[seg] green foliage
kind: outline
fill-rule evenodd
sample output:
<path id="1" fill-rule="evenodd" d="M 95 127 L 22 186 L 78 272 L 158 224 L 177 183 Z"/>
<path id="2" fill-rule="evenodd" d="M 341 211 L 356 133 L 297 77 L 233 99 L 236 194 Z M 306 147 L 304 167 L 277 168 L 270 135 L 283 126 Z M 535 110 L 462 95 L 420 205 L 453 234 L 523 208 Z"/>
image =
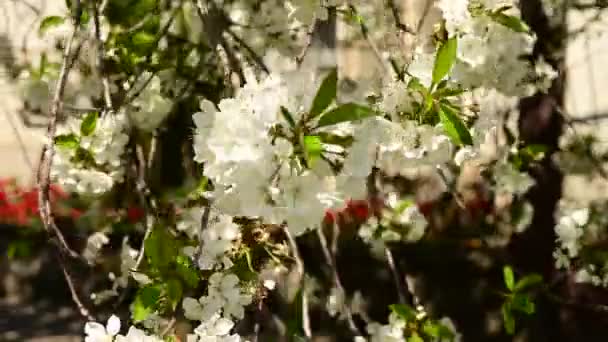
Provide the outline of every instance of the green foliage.
<path id="1" fill-rule="evenodd" d="M 72 134 L 66 134 L 64 135 L 59 135 L 55 137 L 54 142 L 55 145 L 61 148 L 71 149 L 75 149 L 79 147 L 80 143 L 79 139 L 76 135 Z"/>
<path id="2" fill-rule="evenodd" d="M 542 284 L 543 278 L 537 274 L 531 274 L 524 277 L 518 281 L 516 281 L 514 273 L 511 267 L 507 265 L 503 267 L 503 277 L 506 288 L 511 292 L 505 295 L 505 300 L 502 305 L 501 309 L 505 331 L 510 334 L 515 333 L 516 321 L 516 313 L 529 316 L 536 312 L 536 306 L 534 302 L 534 290 L 538 285 Z"/>
<path id="3" fill-rule="evenodd" d="M 515 285 L 513 289 L 513 292 L 521 292 L 542 284 L 543 280 L 542 276 L 538 274 L 530 274 L 519 280 Z"/>
<path id="4" fill-rule="evenodd" d="M 318 135 L 310 135 L 304 137 L 304 149 L 306 158 L 309 166 L 313 164 L 315 161 L 321 157 L 323 149 L 321 140 Z"/>
<path id="5" fill-rule="evenodd" d="M 514 334 L 515 330 L 515 319 L 512 313 L 510 302 L 506 302 L 502 304 L 501 310 L 503 318 L 503 323 L 505 330 L 508 334 Z"/>
<path id="6" fill-rule="evenodd" d="M 514 278 L 514 274 L 512 268 L 509 266 L 504 266 L 503 269 L 503 277 L 505 284 L 505 285 L 509 290 L 513 291 L 515 282 Z"/>
<path id="7" fill-rule="evenodd" d="M 29 257 L 32 253 L 32 241 L 25 239 L 19 239 L 21 240 L 16 240 L 9 242 L 6 254 L 9 260 L 20 258 L 24 258 Z"/>
<path id="8" fill-rule="evenodd" d="M 167 268 L 177 255 L 178 250 L 173 237 L 169 234 L 165 228 L 160 226 L 156 226 L 150 235 L 145 241 L 145 254 L 150 265 L 155 268 L 162 269 Z"/>
<path id="9" fill-rule="evenodd" d="M 159 0 L 109 0 L 104 13 L 112 25 L 119 25 L 128 28 L 136 24 L 145 17 L 153 13 L 158 13 L 159 5 Z"/>
<path id="10" fill-rule="evenodd" d="M 165 285 L 167 297 L 171 306 L 174 311 L 178 305 L 181 301 L 183 293 L 183 288 L 181 280 L 174 278 L 167 279 L 166 286 Z"/>
<path id="11" fill-rule="evenodd" d="M 192 288 L 196 288 L 200 280 L 200 277 L 195 265 L 192 263 L 191 259 L 183 255 L 178 255 L 176 258 L 176 272 L 180 277 L 188 286 Z"/>
<path id="12" fill-rule="evenodd" d="M 410 321 L 415 320 L 416 316 L 416 310 L 407 305 L 403 304 L 393 304 L 389 306 L 390 310 L 396 314 L 406 322 Z"/>
<path id="13" fill-rule="evenodd" d="M 39 36 L 43 36 L 49 29 L 59 26 L 65 22 L 65 18 L 60 16 L 46 16 L 41 22 L 39 26 L 38 32 Z"/>
<path id="14" fill-rule="evenodd" d="M 466 92 L 466 89 L 461 88 L 457 87 L 456 88 L 448 87 L 446 83 L 443 82 L 438 85 L 437 90 L 433 93 L 433 97 L 437 100 L 439 100 L 445 98 L 453 97 L 461 95 Z"/>
<path id="15" fill-rule="evenodd" d="M 85 117 L 81 123 L 80 130 L 80 134 L 83 136 L 88 136 L 92 134 L 95 130 L 97 123 L 99 114 L 96 112 L 91 112 Z"/>
<path id="16" fill-rule="evenodd" d="M 548 147 L 544 145 L 536 144 L 530 144 L 522 147 L 514 153 L 510 154 L 510 160 L 514 167 L 519 170 L 523 170 L 527 169 L 531 165 L 542 160 L 545 156 L 548 151 Z"/>
<path id="17" fill-rule="evenodd" d="M 335 99 L 337 95 L 337 80 L 338 82 L 337 68 L 333 68 L 328 74 L 322 82 L 313 101 L 312 106 L 310 110 L 309 117 L 313 118 L 323 113 L 327 108 Z"/>
<path id="18" fill-rule="evenodd" d="M 296 125 L 296 124 L 295 120 L 293 116 L 289 111 L 288 109 L 282 106 L 281 105 L 280 111 L 283 117 L 287 122 L 292 129 L 295 129 Z"/>
<path id="19" fill-rule="evenodd" d="M 404 335 L 407 341 L 452 341 L 455 337 L 453 332 L 447 327 L 441 323 L 431 318 L 424 313 L 422 315 L 412 307 L 404 304 L 393 304 L 389 306 L 390 310 L 406 323 L 406 326 L 404 330 Z"/>
<path id="20" fill-rule="evenodd" d="M 508 15 L 501 12 L 494 12 L 489 15 L 494 21 L 516 32 L 521 33 L 529 33 L 530 29 L 521 19 L 514 16 Z"/>
<path id="21" fill-rule="evenodd" d="M 368 107 L 361 105 L 353 103 L 347 103 L 342 105 L 341 105 L 334 109 L 327 112 L 320 117 L 317 127 L 321 127 L 333 125 L 345 122 L 360 120 L 369 117 L 374 116 L 379 114 Z"/>
<path id="22" fill-rule="evenodd" d="M 445 131 L 455 145 L 472 145 L 473 141 L 470 132 L 464 123 L 456 113 L 448 106 L 442 103 L 439 107 L 439 117 Z"/>
<path id="23" fill-rule="evenodd" d="M 407 342 L 424 342 L 424 339 L 418 335 L 418 334 L 414 332 L 412 335 L 407 338 Z"/>
<path id="24" fill-rule="evenodd" d="M 298 290 L 293 301 L 289 306 L 288 319 L 286 323 L 287 331 L 287 335 L 294 341 L 299 341 L 304 334 L 303 321 L 302 311 L 304 298 L 303 293 L 304 290 L 302 286 Z"/>
<path id="25" fill-rule="evenodd" d="M 162 292 L 162 288 L 160 284 L 151 284 L 143 286 L 139 289 L 137 293 L 134 301 L 132 305 L 132 318 L 135 323 L 140 322 L 144 320 L 157 309 L 160 301 Z"/>
<path id="26" fill-rule="evenodd" d="M 438 49 L 436 56 L 433 70 L 432 77 L 433 84 L 438 84 L 442 79 L 448 75 L 452 68 L 455 63 L 457 54 L 457 37 L 452 37 L 444 42 Z"/>

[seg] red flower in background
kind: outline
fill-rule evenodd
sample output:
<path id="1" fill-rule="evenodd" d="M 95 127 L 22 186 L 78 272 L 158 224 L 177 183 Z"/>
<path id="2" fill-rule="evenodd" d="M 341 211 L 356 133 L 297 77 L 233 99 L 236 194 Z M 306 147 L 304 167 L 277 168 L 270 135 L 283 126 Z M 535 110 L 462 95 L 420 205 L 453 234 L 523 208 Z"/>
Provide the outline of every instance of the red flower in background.
<path id="1" fill-rule="evenodd" d="M 144 216 L 144 210 L 141 208 L 132 206 L 127 209 L 127 217 L 130 223 L 136 223 L 141 221 Z"/>
<path id="2" fill-rule="evenodd" d="M 0 222 L 10 223 L 22 225 L 27 225 L 33 220 L 38 219 L 38 187 L 24 188 L 18 185 L 14 179 L 0 179 Z M 55 206 L 59 200 L 63 200 L 69 197 L 58 185 L 51 185 L 50 190 L 51 204 Z"/>

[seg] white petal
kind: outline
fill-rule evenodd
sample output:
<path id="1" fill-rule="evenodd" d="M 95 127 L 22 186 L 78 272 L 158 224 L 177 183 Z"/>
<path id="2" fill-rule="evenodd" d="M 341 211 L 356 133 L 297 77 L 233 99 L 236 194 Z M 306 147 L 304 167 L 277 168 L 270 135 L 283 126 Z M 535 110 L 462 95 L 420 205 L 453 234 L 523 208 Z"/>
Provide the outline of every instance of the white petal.
<path id="1" fill-rule="evenodd" d="M 233 327 L 235 323 L 228 319 L 224 318 L 220 318 L 216 323 L 214 329 L 215 327 L 214 331 L 216 335 L 227 335 Z"/>
<path id="2" fill-rule="evenodd" d="M 85 326 L 84 330 L 86 335 L 92 337 L 98 337 L 100 338 L 106 335 L 106 330 L 104 326 L 99 323 L 95 322 L 89 322 L 85 324 Z"/>
<path id="3" fill-rule="evenodd" d="M 121 323 L 119 318 L 117 316 L 113 315 L 108 319 L 108 320 L 106 328 L 108 334 L 112 336 L 115 336 L 120 330 Z"/>

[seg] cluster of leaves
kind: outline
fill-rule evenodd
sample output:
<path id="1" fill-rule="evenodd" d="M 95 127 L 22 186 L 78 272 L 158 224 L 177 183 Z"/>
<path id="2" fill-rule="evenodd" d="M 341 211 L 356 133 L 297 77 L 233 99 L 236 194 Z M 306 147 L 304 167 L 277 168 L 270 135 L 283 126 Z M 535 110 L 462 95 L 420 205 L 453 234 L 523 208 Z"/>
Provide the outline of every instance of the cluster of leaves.
<path id="1" fill-rule="evenodd" d="M 505 266 L 503 269 L 504 284 L 509 292 L 505 294 L 505 299 L 501 309 L 505 330 L 512 335 L 515 331 L 517 315 L 525 315 L 529 316 L 534 314 L 536 310 L 535 300 L 535 294 L 543 284 L 543 277 L 537 274 L 529 274 L 516 281 L 513 269 L 509 266 Z"/>
<path id="2" fill-rule="evenodd" d="M 146 267 L 138 271 L 136 277 L 142 279 L 144 284 L 138 291 L 132 305 L 132 318 L 135 323 L 145 320 L 150 314 L 155 313 L 162 315 L 172 315 L 183 298 L 185 290 L 194 289 L 198 287 L 201 276 L 190 258 L 180 252 L 187 242 L 174 235 L 158 224 L 144 242 L 144 249 L 147 262 Z"/>

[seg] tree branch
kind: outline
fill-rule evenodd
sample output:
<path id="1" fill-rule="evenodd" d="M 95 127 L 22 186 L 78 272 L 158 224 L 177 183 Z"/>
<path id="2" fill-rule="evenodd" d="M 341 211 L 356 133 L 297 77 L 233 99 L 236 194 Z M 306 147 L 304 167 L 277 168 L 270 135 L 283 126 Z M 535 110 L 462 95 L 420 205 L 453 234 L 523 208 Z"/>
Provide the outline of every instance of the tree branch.
<path id="1" fill-rule="evenodd" d="M 291 248 L 296 264 L 298 274 L 299 278 L 299 283 L 301 287 L 302 295 L 302 325 L 305 336 L 310 340 L 312 337 L 312 329 L 311 331 L 309 312 L 308 295 L 306 292 L 305 280 L 304 279 L 305 271 L 304 262 L 299 251 L 296 240 L 289 231 L 287 225 L 283 229 Z"/>
<path id="2" fill-rule="evenodd" d="M 76 36 L 79 31 L 79 23 L 80 19 L 79 17 L 74 20 L 72 33 L 66 40 L 66 44 L 63 55 L 63 60 L 59 76 L 51 104 L 49 115 L 50 117 L 47 129 L 46 141 L 42 149 L 37 175 L 39 208 L 39 213 L 44 227 L 47 232 L 52 233 L 57 237 L 62 248 L 60 250 L 74 258 L 78 258 L 79 254 L 71 249 L 67 243 L 62 233 L 55 223 L 50 201 L 50 173 L 52 166 L 55 150 L 54 141 L 56 133 L 56 127 L 58 120 L 58 116 L 62 109 L 63 103 L 63 98 L 72 60 L 72 47 Z"/>
<path id="3" fill-rule="evenodd" d="M 67 267 L 61 255 L 57 255 L 58 262 L 63 274 L 65 280 L 68 286 L 71 296 L 72 300 L 76 305 L 79 311 L 80 315 L 84 317 L 90 321 L 95 321 L 95 319 L 87 308 L 83 303 L 79 296 L 73 280 L 71 276 L 67 270 Z"/>
<path id="4" fill-rule="evenodd" d="M 104 42 L 101 36 L 100 17 L 99 9 L 95 1 L 91 1 L 91 5 L 93 12 L 94 27 L 95 35 L 97 46 L 97 67 L 100 74 L 102 80 L 104 100 L 106 112 L 113 109 L 112 103 L 110 85 L 105 64 L 105 55 Z"/>
<path id="5" fill-rule="evenodd" d="M 315 229 L 321 245 L 324 256 L 329 267 L 330 267 L 335 287 L 341 292 L 342 296 L 346 296 L 346 292 L 343 286 L 337 269 L 336 256 L 334 252 L 330 251 L 327 240 L 321 228 Z M 348 325 L 350 329 L 354 336 L 361 336 L 362 334 L 356 325 L 354 321 L 352 313 L 350 308 L 345 302 L 344 309 Z M 338 229 L 334 229 L 334 233 L 332 247 L 335 252 Z"/>

